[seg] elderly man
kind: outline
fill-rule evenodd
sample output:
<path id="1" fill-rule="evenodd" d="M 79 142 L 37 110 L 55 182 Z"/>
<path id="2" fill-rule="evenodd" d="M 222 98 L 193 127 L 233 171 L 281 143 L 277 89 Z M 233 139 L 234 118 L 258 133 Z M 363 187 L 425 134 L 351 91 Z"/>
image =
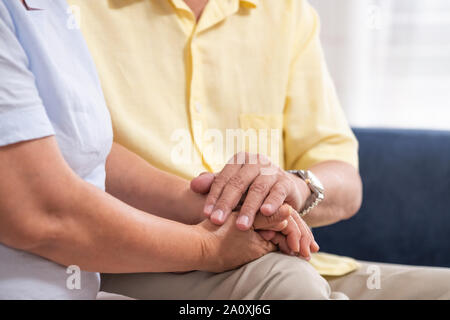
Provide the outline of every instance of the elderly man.
<path id="1" fill-rule="evenodd" d="M 191 186 L 195 192 L 208 194 L 202 211 L 213 223 L 220 225 L 226 222 L 233 209 L 241 209 L 235 226 L 243 231 L 251 228 L 257 211 L 269 217 L 285 202 L 300 213 L 292 217 L 300 234 L 308 233 L 303 227 L 306 223 L 311 227 L 335 223 L 356 213 L 361 203 L 362 186 L 358 172 L 357 144 L 340 107 L 323 56 L 318 36 L 319 22 L 316 13 L 306 1 L 300 0 L 70 0 L 80 18 L 81 26 L 96 63 L 112 117 L 116 141 L 160 169 L 191 179 L 203 171 L 218 172 L 203 174 L 193 180 Z M 313 254 L 309 264 L 295 255 L 300 255 L 309 259 L 311 247 L 308 242 L 296 244 L 279 233 L 268 231 L 261 234 L 264 238 L 278 244 L 281 250 L 292 255 L 269 254 L 234 271 L 216 274 L 196 272 L 181 275 L 167 274 L 136 274 L 103 276 L 103 290 L 120 293 L 138 298 L 272 298 L 276 299 L 293 298 L 327 299 L 334 298 L 449 298 L 449 287 L 441 279 L 450 279 L 449 270 L 377 265 L 381 271 L 381 290 L 367 289 L 366 264 L 326 254 Z M 145 198 L 146 189 L 141 184 L 136 194 L 129 195 L 128 203 L 139 207 L 136 197 Z M 124 175 L 121 182 L 134 184 Z"/>

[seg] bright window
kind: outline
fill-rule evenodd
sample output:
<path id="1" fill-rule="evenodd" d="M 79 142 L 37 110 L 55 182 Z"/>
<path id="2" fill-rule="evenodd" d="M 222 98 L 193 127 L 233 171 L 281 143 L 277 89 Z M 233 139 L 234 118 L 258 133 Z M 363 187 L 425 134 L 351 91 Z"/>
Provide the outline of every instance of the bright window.
<path id="1" fill-rule="evenodd" d="M 411 128 L 450 129 L 450 0 L 310 0 L 311 4 L 318 10 L 322 24 L 321 37 L 330 71 L 336 84 L 339 96 L 352 126 L 404 127 Z"/>

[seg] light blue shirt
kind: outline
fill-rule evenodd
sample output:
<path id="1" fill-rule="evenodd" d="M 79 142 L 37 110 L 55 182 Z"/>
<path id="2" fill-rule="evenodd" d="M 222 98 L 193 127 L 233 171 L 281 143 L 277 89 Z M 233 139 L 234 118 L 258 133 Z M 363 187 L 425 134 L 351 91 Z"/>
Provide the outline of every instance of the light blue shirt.
<path id="1" fill-rule="evenodd" d="M 54 135 L 64 158 L 75 173 L 83 179 L 103 190 L 105 186 L 105 163 L 112 144 L 112 133 L 111 122 L 93 62 L 80 32 L 74 25 L 65 0 L 27 0 L 28 7 L 42 9 L 27 11 L 20 0 L 0 0 L 0 146 Z M 95 298 L 99 289 L 100 279 L 98 273 L 81 272 L 81 289 L 69 290 L 66 285 L 66 281 L 69 276 L 65 267 L 31 254 L 0 245 L 0 299 L 10 298 L 51 299 Z"/>

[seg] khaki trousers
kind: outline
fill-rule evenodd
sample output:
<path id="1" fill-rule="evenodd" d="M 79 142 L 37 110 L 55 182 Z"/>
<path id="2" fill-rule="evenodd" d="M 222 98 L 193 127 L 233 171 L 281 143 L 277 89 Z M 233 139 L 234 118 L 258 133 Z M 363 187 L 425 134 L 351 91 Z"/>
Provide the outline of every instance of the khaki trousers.
<path id="1" fill-rule="evenodd" d="M 450 268 L 415 267 L 378 263 L 360 262 L 361 266 L 358 270 L 342 277 L 323 277 L 307 262 L 297 257 L 288 256 L 280 253 L 271 253 L 235 270 L 217 274 L 213 273 L 196 271 L 183 274 L 163 273 L 121 274 L 117 275 L 107 274 L 102 275 L 102 291 L 118 294 L 137 299 L 190 299 L 195 300 L 218 299 L 367 299 L 450 299 Z"/>

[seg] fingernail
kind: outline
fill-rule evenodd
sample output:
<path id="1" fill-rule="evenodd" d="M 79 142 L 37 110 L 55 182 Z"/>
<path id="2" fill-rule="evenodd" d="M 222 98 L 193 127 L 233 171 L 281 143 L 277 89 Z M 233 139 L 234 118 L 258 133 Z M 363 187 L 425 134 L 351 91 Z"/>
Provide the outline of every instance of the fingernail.
<path id="1" fill-rule="evenodd" d="M 240 226 L 248 227 L 249 221 L 249 220 L 248 216 L 244 215 L 242 216 L 240 216 L 237 221 L 237 224 L 242 225 Z"/>
<path id="2" fill-rule="evenodd" d="M 216 220 L 220 222 L 223 222 L 223 218 L 224 214 L 222 210 L 219 209 L 213 212 L 211 217 Z"/>
<path id="3" fill-rule="evenodd" d="M 212 211 L 214 207 L 213 205 L 207 205 L 204 209 L 204 213 L 207 215 L 211 215 Z"/>

